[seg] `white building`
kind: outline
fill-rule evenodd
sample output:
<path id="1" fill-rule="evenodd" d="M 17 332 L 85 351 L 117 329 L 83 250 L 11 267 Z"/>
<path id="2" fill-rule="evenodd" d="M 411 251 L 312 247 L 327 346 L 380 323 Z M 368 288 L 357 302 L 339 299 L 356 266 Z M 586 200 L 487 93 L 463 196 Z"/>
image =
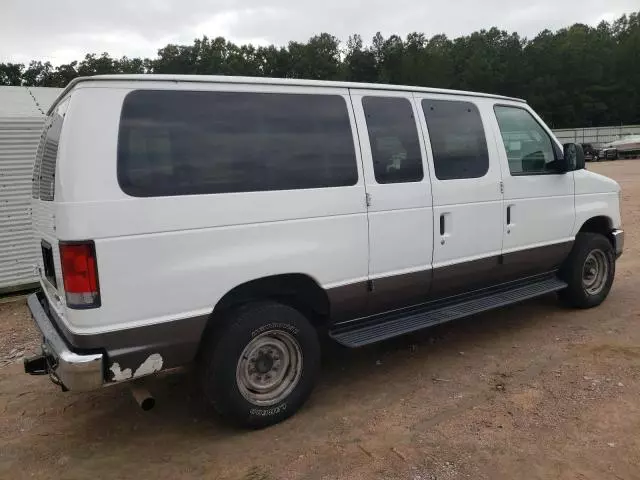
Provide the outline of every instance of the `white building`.
<path id="1" fill-rule="evenodd" d="M 0 86 L 0 294 L 27 288 L 36 282 L 34 271 L 36 256 L 39 252 L 33 247 L 30 219 L 30 210 L 32 168 L 46 112 L 61 91 L 57 88 Z"/>

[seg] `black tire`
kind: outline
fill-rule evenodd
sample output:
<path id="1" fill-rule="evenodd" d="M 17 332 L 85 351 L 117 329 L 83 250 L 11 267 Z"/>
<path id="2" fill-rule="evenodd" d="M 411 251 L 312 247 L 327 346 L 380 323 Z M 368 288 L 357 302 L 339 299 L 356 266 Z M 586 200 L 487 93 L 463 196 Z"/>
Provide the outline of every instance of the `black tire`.
<path id="1" fill-rule="evenodd" d="M 604 235 L 593 233 L 578 233 L 573 248 L 563 266 L 560 273 L 561 278 L 568 283 L 568 287 L 559 293 L 561 300 L 568 305 L 577 308 L 590 308 L 600 305 L 607 296 L 611 288 L 615 274 L 615 257 L 611 243 Z M 596 273 L 593 273 L 594 265 L 602 263 L 599 267 L 595 265 Z M 599 272 L 602 272 L 602 277 L 599 277 Z"/>
<path id="2" fill-rule="evenodd" d="M 231 311 L 224 319 L 224 326 L 208 332 L 201 348 L 199 359 L 202 388 L 205 398 L 223 418 L 239 426 L 250 428 L 262 428 L 281 422 L 295 413 L 309 397 L 316 381 L 320 368 L 320 347 L 316 330 L 300 312 L 286 305 L 267 301 L 245 305 Z M 286 386 L 281 394 L 286 396 L 265 401 L 261 394 L 249 388 L 265 378 L 270 379 L 272 374 L 278 376 L 285 371 L 281 385 Z M 284 369 L 285 358 L 301 358 L 297 365 L 291 360 Z M 287 354 L 278 348 L 290 347 L 296 354 Z M 250 401 L 247 396 L 259 398 L 254 402 Z M 260 342 L 274 342 L 263 347 Z M 264 372 L 257 367 L 270 369 Z"/>

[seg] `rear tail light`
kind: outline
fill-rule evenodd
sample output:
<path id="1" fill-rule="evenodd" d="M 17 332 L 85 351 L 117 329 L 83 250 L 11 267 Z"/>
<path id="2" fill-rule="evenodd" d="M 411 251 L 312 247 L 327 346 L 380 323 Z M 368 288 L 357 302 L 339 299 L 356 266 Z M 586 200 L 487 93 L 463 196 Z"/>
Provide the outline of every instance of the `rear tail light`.
<path id="1" fill-rule="evenodd" d="M 66 302 L 68 307 L 78 309 L 95 308 L 100 307 L 100 296 L 95 245 L 93 241 L 85 242 L 60 242 L 60 254 L 61 258 L 62 274 L 66 296 Z"/>

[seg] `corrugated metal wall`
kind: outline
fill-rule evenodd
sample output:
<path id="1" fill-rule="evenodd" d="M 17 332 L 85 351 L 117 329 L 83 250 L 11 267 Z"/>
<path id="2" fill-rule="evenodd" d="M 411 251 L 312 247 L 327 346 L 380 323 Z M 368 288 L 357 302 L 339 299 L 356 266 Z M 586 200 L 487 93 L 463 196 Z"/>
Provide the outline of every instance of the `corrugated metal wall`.
<path id="1" fill-rule="evenodd" d="M 44 117 L 0 117 L 0 293 L 28 286 L 36 281 L 34 269 L 38 252 L 32 238 L 30 211 L 32 168 L 44 121 Z"/>

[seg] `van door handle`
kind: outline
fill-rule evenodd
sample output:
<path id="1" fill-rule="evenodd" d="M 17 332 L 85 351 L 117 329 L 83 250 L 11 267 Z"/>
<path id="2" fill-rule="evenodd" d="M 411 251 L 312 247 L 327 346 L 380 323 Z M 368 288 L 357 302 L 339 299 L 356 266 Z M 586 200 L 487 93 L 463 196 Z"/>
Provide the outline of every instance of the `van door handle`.
<path id="1" fill-rule="evenodd" d="M 443 236 L 444 236 L 445 232 L 445 216 L 446 215 L 442 214 L 440 216 L 440 235 Z"/>
<path id="2" fill-rule="evenodd" d="M 511 206 L 508 206 L 507 209 L 507 225 L 510 225 L 511 223 Z"/>

